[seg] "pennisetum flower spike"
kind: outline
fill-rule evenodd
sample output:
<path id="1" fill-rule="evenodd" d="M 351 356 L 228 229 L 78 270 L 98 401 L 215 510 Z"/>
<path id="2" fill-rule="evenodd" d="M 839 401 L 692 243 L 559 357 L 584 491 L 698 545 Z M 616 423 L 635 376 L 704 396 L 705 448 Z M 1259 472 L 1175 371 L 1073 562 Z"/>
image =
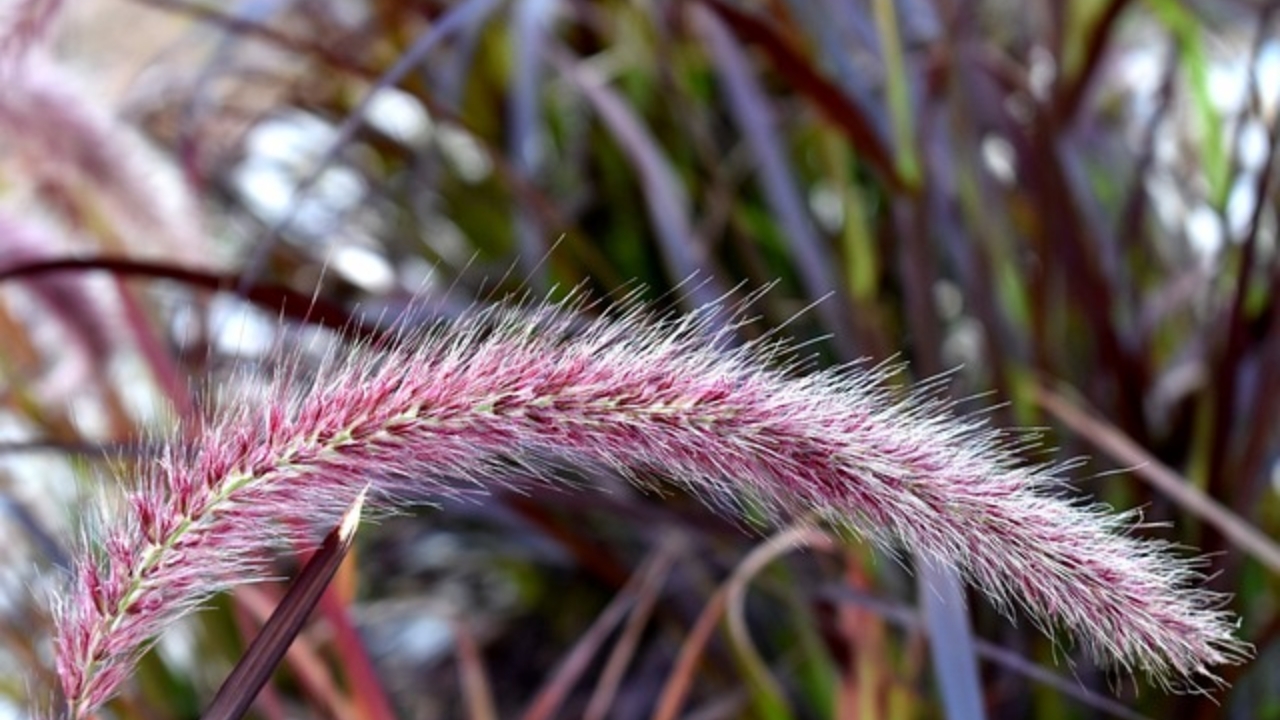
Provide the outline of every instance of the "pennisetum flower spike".
<path id="1" fill-rule="evenodd" d="M 218 591 L 263 575 L 264 550 L 317 540 L 304 529 L 334 524 L 368 483 L 371 507 L 428 500 L 501 486 L 515 463 L 549 484 L 563 463 L 609 467 L 637 481 L 654 470 L 709 499 L 763 508 L 776 515 L 814 512 L 883 546 L 907 548 L 930 559 L 954 565 L 1003 610 L 1019 606 L 1046 629 L 1065 628 L 1099 658 L 1172 684 L 1212 680 L 1212 666 L 1240 661 L 1248 655 L 1217 595 L 1196 587 L 1198 573 L 1161 543 L 1130 536 L 1131 517 L 1060 497 L 1060 468 L 1022 465 L 985 424 L 953 417 L 946 404 L 917 394 L 904 401 L 885 385 L 885 371 L 845 368 L 804 375 L 771 366 L 778 348 L 762 342 L 727 350 L 730 329 L 711 328 L 714 308 L 676 319 L 647 320 L 640 308 L 585 321 L 565 307 L 478 310 L 452 323 L 384 348 L 359 345 L 332 357 L 304 384 L 282 375 L 256 402 L 230 403 L 199 428 L 179 429 L 118 511 L 89 524 L 86 543 L 57 609 L 56 659 L 70 718 L 86 718 L 116 693 L 140 654 L 161 630 Z"/>

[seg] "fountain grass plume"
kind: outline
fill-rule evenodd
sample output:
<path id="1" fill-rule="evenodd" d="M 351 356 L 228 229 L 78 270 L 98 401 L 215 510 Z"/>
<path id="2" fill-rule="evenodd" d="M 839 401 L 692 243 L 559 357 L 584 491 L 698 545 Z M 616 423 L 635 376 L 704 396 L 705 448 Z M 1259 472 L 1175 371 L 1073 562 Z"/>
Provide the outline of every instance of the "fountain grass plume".
<path id="1" fill-rule="evenodd" d="M 329 357 L 304 383 L 297 369 L 277 376 L 256 402 L 227 402 L 199 427 L 179 428 L 121 504 L 89 524 L 79 558 L 56 610 L 56 659 L 70 718 L 85 718 L 115 694 L 155 635 L 220 590 L 264 576 L 269 550 L 315 541 L 370 482 L 370 505 L 388 508 L 500 487 L 518 470 L 551 484 L 563 464 L 611 467 L 639 484 L 656 473 L 723 507 L 748 505 L 773 517 L 813 512 L 882 546 L 907 550 L 957 567 L 1005 612 L 1019 606 L 1046 630 L 1065 629 L 1100 659 L 1179 685 L 1213 678 L 1211 667 L 1247 657 L 1219 596 L 1200 588 L 1198 572 L 1163 543 L 1130 535 L 1134 518 L 1061 495 L 1062 468 L 1020 464 L 999 433 L 978 420 L 959 419 L 934 393 L 901 393 L 885 383 L 889 370 L 848 367 L 804 374 L 770 341 L 729 349 L 733 328 L 712 327 L 718 310 L 711 307 L 687 316 L 653 320 L 634 304 L 624 311 L 589 320 L 563 305 L 482 310 L 387 345 L 353 344 Z"/>
<path id="2" fill-rule="evenodd" d="M 31 189 L 33 197 L 52 207 L 78 230 L 107 248 L 119 248 L 124 237 L 130 238 L 132 251 L 160 252 L 194 261 L 208 245 L 199 229 L 203 223 L 194 200 L 184 182 L 157 155 L 138 132 L 124 124 L 86 90 L 72 72 L 38 53 L 27 53 L 20 62 L 6 68 L 0 46 L 0 162 L 0 170 L 8 174 L 10 161 L 16 171 L 13 176 L 22 180 L 19 189 Z M 23 6 L 48 5 L 48 0 L 39 0 Z"/>
<path id="3" fill-rule="evenodd" d="M 10 3 L 0 21 L 0 79 L 7 79 L 12 74 L 20 71 L 20 67 L 36 47 L 48 41 L 48 37 L 63 9 L 64 0 L 24 0 L 16 3 Z"/>

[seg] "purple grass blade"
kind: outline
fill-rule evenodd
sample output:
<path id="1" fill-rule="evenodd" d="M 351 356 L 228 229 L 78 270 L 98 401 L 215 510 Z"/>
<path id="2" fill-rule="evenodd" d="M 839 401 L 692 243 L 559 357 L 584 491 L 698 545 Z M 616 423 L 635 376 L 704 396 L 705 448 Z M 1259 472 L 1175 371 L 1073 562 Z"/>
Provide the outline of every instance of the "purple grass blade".
<path id="1" fill-rule="evenodd" d="M 696 234 L 690 219 L 689 199 L 673 167 L 652 135 L 622 99 L 593 71 L 580 62 L 575 62 L 562 52 L 552 57 L 557 70 L 575 86 L 589 102 L 630 160 L 641 182 L 651 223 L 670 279 L 697 278 L 689 287 L 688 300 L 694 307 L 708 306 L 729 294 L 713 264 L 706 240 Z"/>
<path id="2" fill-rule="evenodd" d="M 513 52 L 515 56 L 508 122 L 508 152 L 514 170 L 530 183 L 535 183 L 546 156 L 546 139 L 542 119 L 541 93 L 543 89 L 544 51 L 557 4 L 556 0 L 522 0 L 513 7 Z M 522 204 L 516 204 L 514 223 L 518 255 L 516 261 L 524 280 L 537 290 L 545 291 L 549 284 L 546 271 L 540 261 L 546 255 L 545 231 L 538 221 L 537 216 Z"/>
<path id="3" fill-rule="evenodd" d="M 850 97 L 838 86 L 827 80 L 808 60 L 773 24 L 722 0 L 702 0 L 743 42 L 759 48 L 768 59 L 770 64 L 792 87 L 796 95 L 806 99 L 847 139 L 861 161 L 876 172 L 893 191 L 903 191 L 905 186 L 885 139 L 888 135 L 886 119 L 872 110 L 878 104 L 867 100 L 865 94 Z M 823 20 L 830 24 L 831 18 Z"/>
<path id="4" fill-rule="evenodd" d="M 301 630 L 344 560 L 353 542 L 365 496 L 363 490 L 301 572 L 287 593 L 226 679 L 202 716 L 203 720 L 240 720 L 248 710 Z"/>
<path id="5" fill-rule="evenodd" d="M 963 587 L 954 568 L 940 565 L 928 558 L 921 558 L 916 567 L 919 578 L 923 614 L 929 637 L 933 669 L 948 720 L 980 720 L 986 717 L 979 679 L 974 640 L 964 599 Z"/>
<path id="6" fill-rule="evenodd" d="M 974 642 L 974 652 L 985 661 L 1000 666 L 1048 687 L 1086 706 L 1124 720 L 1152 720 L 1117 701 L 1082 686 L 1078 678 L 1067 678 L 1014 652 L 989 641 L 977 638 Z M 900 627 L 920 632 L 924 630 L 924 624 L 917 611 L 909 606 L 892 602 L 866 593 L 848 585 L 841 585 L 824 590 L 821 594 L 836 602 L 850 604 L 869 611 L 883 619 Z"/>
<path id="7" fill-rule="evenodd" d="M 774 112 L 757 81 L 752 74 L 744 51 L 719 17 L 703 5 L 692 5 L 688 11 L 699 34 L 704 38 L 724 85 L 726 98 L 733 110 L 733 116 L 757 161 L 757 177 L 782 232 L 787 238 L 806 291 L 811 298 L 831 298 L 817 305 L 815 311 L 832 334 L 830 339 L 842 357 L 857 357 L 858 353 L 852 342 L 846 302 L 822 247 L 823 241 L 809 215 L 797 183 L 780 142 L 781 135 Z"/>
<path id="8" fill-rule="evenodd" d="M 236 278 L 169 263 L 111 257 L 56 257 L 47 259 L 31 260 L 0 267 L 0 284 L 16 279 L 35 278 L 50 274 L 104 271 L 118 277 L 143 277 L 168 280 L 192 287 L 215 291 L 227 291 L 236 284 Z M 244 292 L 244 299 L 284 318 L 313 324 L 370 339 L 379 335 L 374 318 L 367 319 L 368 313 L 361 317 L 354 317 L 341 307 L 324 299 L 276 285 L 253 285 Z"/>

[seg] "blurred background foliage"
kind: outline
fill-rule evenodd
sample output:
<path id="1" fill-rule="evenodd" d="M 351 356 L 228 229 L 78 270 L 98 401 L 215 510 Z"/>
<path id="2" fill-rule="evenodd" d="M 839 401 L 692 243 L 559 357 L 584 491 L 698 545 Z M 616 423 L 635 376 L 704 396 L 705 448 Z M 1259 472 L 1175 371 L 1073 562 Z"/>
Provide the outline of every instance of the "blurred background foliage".
<path id="1" fill-rule="evenodd" d="M 571 477 L 563 493 L 509 491 L 367 526 L 342 575 L 255 710 L 261 718 L 683 718 L 1178 717 L 1280 718 L 1276 536 L 1280 523 L 1280 279 L 1273 166 L 1280 113 L 1280 44 L 1272 2 L 917 0 L 414 0 L 99 0 L 62 8 L 57 0 L 18 0 L 7 4 L 0 111 L 0 252 L 3 400 L 3 695 L 14 713 L 54 694 L 45 615 L 34 602 L 64 561 L 81 497 L 146 457 L 148 432 L 206 404 L 191 388 L 271 371 L 278 355 L 315 341 L 317 326 L 394 316 L 422 296 L 440 316 L 509 295 L 560 298 L 576 287 L 607 303 L 636 290 L 662 310 L 741 301 L 759 288 L 743 338 L 780 325 L 821 362 L 905 360 L 917 380 L 948 371 L 942 391 L 1001 426 L 1044 426 L 1047 449 L 1027 449 L 1030 462 L 1090 456 L 1066 490 L 1145 510 L 1146 532 L 1207 551 L 1211 586 L 1227 593 L 1258 659 L 1224 673 L 1231 686 L 1200 695 L 1169 695 L 999 616 L 940 572 L 833 541 L 813 528 L 745 528 L 677 494 L 646 497 L 611 477 Z M 111 714 L 125 718 L 194 718 L 284 589 L 274 583 L 245 589 L 164 638 Z"/>

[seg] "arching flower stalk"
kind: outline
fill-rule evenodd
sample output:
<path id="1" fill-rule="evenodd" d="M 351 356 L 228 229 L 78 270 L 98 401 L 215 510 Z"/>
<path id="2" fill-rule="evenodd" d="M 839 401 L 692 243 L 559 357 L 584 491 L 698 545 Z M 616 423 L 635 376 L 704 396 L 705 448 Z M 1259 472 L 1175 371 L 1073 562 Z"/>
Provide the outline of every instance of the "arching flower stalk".
<path id="1" fill-rule="evenodd" d="M 989 426 L 954 417 L 945 403 L 916 395 L 904 402 L 885 382 L 886 371 L 846 368 L 804 375 L 773 367 L 777 347 L 759 343 L 725 351 L 728 330 L 708 328 L 711 309 L 680 319 L 645 321 L 640 310 L 587 321 L 560 307 L 480 311 L 389 348 L 353 347 L 333 357 L 304 384 L 287 374 L 274 381 L 257 403 L 231 402 L 200 428 L 177 429 L 162 458 L 146 470 L 122 509 L 89 524 L 86 543 L 57 613 L 56 659 L 71 718 L 85 718 L 116 693 L 144 649 L 160 631 L 218 591 L 263 575 L 265 550 L 314 540 L 300 534 L 335 521 L 369 482 L 371 506 L 424 501 L 501 486 L 515 465 L 550 484 L 563 464 L 607 466 L 639 482 L 653 471 L 724 507 L 746 504 L 780 515 L 813 512 L 874 542 L 954 565 L 1003 610 L 1019 606 L 1046 629 L 1065 628 L 1099 658 L 1168 683 L 1211 679 L 1211 666 L 1239 661 L 1247 655 L 1216 595 L 1195 587 L 1199 575 L 1161 543 L 1130 536 L 1132 518 L 1061 497 L 1059 469 L 1021 465 Z"/>

